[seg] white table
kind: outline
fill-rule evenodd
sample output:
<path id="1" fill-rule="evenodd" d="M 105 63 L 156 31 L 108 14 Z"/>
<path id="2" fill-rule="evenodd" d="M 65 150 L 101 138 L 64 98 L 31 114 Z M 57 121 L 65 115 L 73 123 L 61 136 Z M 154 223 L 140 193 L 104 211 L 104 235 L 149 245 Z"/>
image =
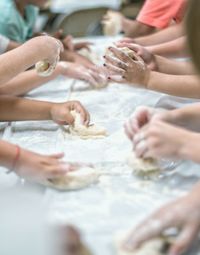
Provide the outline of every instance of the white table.
<path id="1" fill-rule="evenodd" d="M 143 104 L 152 106 L 156 105 L 163 95 L 161 94 L 139 89 L 132 88 L 125 85 L 112 84 L 108 88 L 100 90 L 86 90 L 80 91 L 79 88 L 85 86 L 84 82 L 76 81 L 74 91 L 71 96 L 71 99 L 80 100 L 87 108 L 91 114 L 92 121 L 100 124 L 106 127 L 110 135 L 104 139 L 94 140 L 82 140 L 78 138 L 72 138 L 65 139 L 61 130 L 57 125 L 49 121 L 45 122 L 13 122 L 10 126 L 6 128 L 4 133 L 3 138 L 11 142 L 19 144 L 25 148 L 46 154 L 55 152 L 64 151 L 68 160 L 73 161 L 92 162 L 108 173 L 103 176 L 98 184 L 79 191 L 67 192 L 60 192 L 46 188 L 41 194 L 45 199 L 49 207 L 48 211 L 49 219 L 53 222 L 66 222 L 74 224 L 80 228 L 86 241 L 95 255 L 110 255 L 115 254 L 113 246 L 113 237 L 115 233 L 122 229 L 126 229 L 136 224 L 149 213 L 168 201 L 183 194 L 200 178 L 196 166 L 188 163 L 183 164 L 174 172 L 167 172 L 159 179 L 152 181 L 144 181 L 132 175 L 132 171 L 126 164 L 126 157 L 132 148 L 124 133 L 123 128 L 123 124 L 125 120 L 133 111 L 138 106 Z M 34 91 L 29 94 L 30 98 L 62 102 L 68 97 L 69 87 L 74 81 L 70 79 L 59 78 Z M 8 176 L 2 174 L 2 184 L 10 186 L 14 185 L 19 179 L 12 174 Z M 99 38 L 98 45 L 94 47 L 99 54 L 103 54 L 104 49 L 111 41 Z"/>

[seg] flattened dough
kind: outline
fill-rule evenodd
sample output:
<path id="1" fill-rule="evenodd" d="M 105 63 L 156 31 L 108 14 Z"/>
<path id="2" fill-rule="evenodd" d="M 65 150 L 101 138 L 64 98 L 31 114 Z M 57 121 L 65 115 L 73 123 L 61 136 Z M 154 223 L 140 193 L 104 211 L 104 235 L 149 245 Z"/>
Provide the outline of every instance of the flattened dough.
<path id="1" fill-rule="evenodd" d="M 81 119 L 81 115 L 75 111 L 71 111 L 71 113 L 75 120 L 73 126 L 70 126 L 69 129 L 70 133 L 77 136 L 81 137 L 83 139 L 100 138 L 104 138 L 107 134 L 106 129 L 103 127 L 98 126 L 94 124 L 95 125 L 86 126 L 82 124 Z"/>
<path id="2" fill-rule="evenodd" d="M 147 175 L 156 174 L 160 172 L 160 168 L 157 161 L 156 160 L 151 158 L 149 159 L 144 159 L 136 157 L 136 156 L 133 151 L 128 158 L 127 161 L 128 165 L 133 169 L 133 173 L 143 176 Z"/>
<path id="3" fill-rule="evenodd" d="M 55 179 L 50 179 L 46 181 L 45 185 L 46 185 L 59 190 L 75 190 L 85 188 L 90 185 L 98 182 L 100 176 L 100 172 L 97 170 L 93 168 L 89 167 L 83 167 L 79 169 L 78 170 L 67 173 L 66 176 L 57 178 Z"/>
<path id="4" fill-rule="evenodd" d="M 155 238 L 151 240 L 146 242 L 138 249 L 132 252 L 127 251 L 122 248 L 122 245 L 124 238 L 118 236 L 115 240 L 115 246 L 117 253 L 117 255 L 163 255 L 167 254 L 169 247 L 172 242 L 171 240 L 165 237 L 161 237 Z"/>

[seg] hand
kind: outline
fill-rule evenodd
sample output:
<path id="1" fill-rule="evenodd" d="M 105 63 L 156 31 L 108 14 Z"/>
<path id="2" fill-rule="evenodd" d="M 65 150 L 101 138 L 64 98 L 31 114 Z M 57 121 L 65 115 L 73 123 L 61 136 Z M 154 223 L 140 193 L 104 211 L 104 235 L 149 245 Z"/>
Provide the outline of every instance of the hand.
<path id="1" fill-rule="evenodd" d="M 156 61 L 156 57 L 144 47 L 137 44 L 121 42 L 117 42 L 116 45 L 117 47 L 121 48 L 126 47 L 134 51 L 137 55 L 141 57 L 149 69 L 153 71 L 157 71 L 158 69 L 157 63 Z"/>
<path id="2" fill-rule="evenodd" d="M 24 178 L 30 179 L 35 181 L 39 181 L 44 180 L 50 178 L 54 178 L 66 175 L 67 172 L 71 171 L 76 170 L 76 167 L 62 160 L 64 156 L 62 153 L 49 156 L 44 156 L 27 150 L 21 149 L 20 156 L 15 168 L 15 173 Z"/>
<path id="3" fill-rule="evenodd" d="M 133 141 L 135 135 L 139 132 L 141 128 L 148 124 L 151 120 L 152 118 L 156 116 L 157 119 L 166 119 L 166 115 L 167 111 L 163 109 L 158 109 L 146 106 L 139 106 L 141 107 L 137 107 L 133 114 L 130 117 L 126 122 L 124 125 L 125 131 L 126 134 L 131 141 Z"/>
<path id="4" fill-rule="evenodd" d="M 172 228 L 178 228 L 180 231 L 175 241 L 171 246 L 169 250 L 168 254 L 179 255 L 183 254 L 192 244 L 194 240 L 198 237 L 198 233 L 200 229 L 200 208 L 199 191 L 193 191 L 186 196 L 175 200 L 162 207 L 154 213 L 148 218 L 136 227 L 124 243 L 124 248 L 128 251 L 132 251 L 136 249 L 140 246 L 145 242 L 156 237 L 160 236 L 166 230 Z"/>
<path id="5" fill-rule="evenodd" d="M 80 102 L 76 101 L 68 101 L 70 102 L 62 103 L 58 103 L 52 104 L 52 106 L 50 110 L 50 114 L 53 121 L 60 125 L 67 125 L 67 124 L 71 125 L 74 123 L 74 119 L 70 112 L 74 110 L 81 114 L 83 124 L 88 125 L 90 121 L 90 116 L 86 109 L 82 106 Z"/>
<path id="6" fill-rule="evenodd" d="M 66 36 L 63 40 L 62 38 L 62 42 L 63 44 L 65 49 L 70 51 L 74 51 L 75 50 L 75 46 L 73 42 L 73 37 L 70 35 Z"/>
<path id="7" fill-rule="evenodd" d="M 68 77 L 76 79 L 83 80 L 89 83 L 94 87 L 96 88 L 100 85 L 98 84 L 104 84 L 105 82 L 105 77 L 104 80 L 102 76 L 99 71 L 98 73 L 98 68 L 87 68 L 79 64 L 75 63 L 63 62 L 59 62 L 58 67 L 59 69 L 60 67 L 60 74 Z"/>
<path id="8" fill-rule="evenodd" d="M 190 141 L 192 132 L 186 130 L 181 128 L 176 127 L 159 120 L 153 120 L 147 125 L 143 127 L 135 136 L 133 141 L 135 152 L 138 157 L 151 158 L 160 158 L 164 157 L 166 158 L 177 159 L 183 156 L 181 156 L 188 145 L 188 141 Z"/>
<path id="9" fill-rule="evenodd" d="M 75 43 L 74 45 L 74 49 L 78 51 L 79 50 L 84 48 L 88 50 L 89 52 L 90 50 L 90 46 L 94 44 L 90 42 L 78 42 L 80 43 Z"/>
<path id="10" fill-rule="evenodd" d="M 55 65 L 59 59 L 60 58 L 60 54 L 63 50 L 63 47 L 59 40 L 56 39 L 47 35 L 43 36 L 39 36 L 32 39 L 27 42 L 26 45 L 31 44 L 31 47 L 35 46 L 39 48 L 37 49 L 41 49 L 41 60 L 45 60 L 50 65 Z"/>
<path id="11" fill-rule="evenodd" d="M 135 40 L 133 38 L 125 37 L 116 42 L 117 45 L 118 43 L 121 44 L 126 43 L 131 44 L 135 44 Z"/>
<path id="12" fill-rule="evenodd" d="M 110 76 L 107 78 L 110 80 L 121 83 L 129 83 L 133 85 L 140 85 L 145 88 L 147 88 L 146 87 L 148 83 L 150 72 L 144 63 L 141 59 L 137 54 L 133 52 L 134 59 L 130 57 L 122 51 L 116 48 L 110 47 L 109 50 L 113 53 L 114 57 L 108 55 L 107 53 L 105 57 L 106 62 L 104 65 L 110 73 Z"/>

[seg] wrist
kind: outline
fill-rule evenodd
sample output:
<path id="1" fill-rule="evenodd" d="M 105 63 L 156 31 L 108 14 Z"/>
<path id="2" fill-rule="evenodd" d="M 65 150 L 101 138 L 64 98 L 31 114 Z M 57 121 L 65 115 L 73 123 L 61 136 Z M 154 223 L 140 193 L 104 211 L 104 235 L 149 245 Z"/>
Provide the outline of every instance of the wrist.
<path id="1" fill-rule="evenodd" d="M 184 133 L 180 134 L 181 137 L 180 148 L 178 152 L 178 157 L 184 160 L 193 160 L 194 144 L 196 141 L 197 139 L 197 142 L 199 138 L 195 136 L 197 135 L 196 134 L 188 131 L 184 130 Z"/>

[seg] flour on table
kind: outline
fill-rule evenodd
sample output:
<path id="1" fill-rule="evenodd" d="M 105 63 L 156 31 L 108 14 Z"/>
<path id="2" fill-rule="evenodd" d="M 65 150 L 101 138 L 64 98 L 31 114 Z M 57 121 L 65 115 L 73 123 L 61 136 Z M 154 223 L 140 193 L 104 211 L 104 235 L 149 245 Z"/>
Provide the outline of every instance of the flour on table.
<path id="1" fill-rule="evenodd" d="M 44 184 L 53 188 L 60 190 L 75 190 L 84 188 L 92 184 L 97 183 L 99 179 L 100 173 L 99 171 L 91 167 L 83 167 L 79 169 L 78 170 L 67 173 L 66 176 L 61 177 L 47 180 Z"/>
<path id="2" fill-rule="evenodd" d="M 123 246 L 124 238 L 122 238 L 122 234 L 121 236 L 117 236 L 117 237 L 115 240 L 115 246 L 117 253 L 117 255 L 164 255 L 168 253 L 168 250 L 172 242 L 169 238 L 165 237 L 161 237 L 155 238 L 151 240 L 144 243 L 141 247 L 136 250 L 131 252 L 129 251 L 124 250 Z"/>
<path id="3" fill-rule="evenodd" d="M 136 157 L 136 156 L 133 151 L 128 158 L 127 161 L 128 165 L 133 169 L 133 173 L 144 176 L 147 175 L 155 174 L 160 172 L 160 169 L 158 163 L 155 159 L 149 158 L 151 159 L 144 159 Z"/>
<path id="4" fill-rule="evenodd" d="M 78 112 L 74 111 L 71 111 L 71 113 L 74 118 L 75 119 L 74 124 L 69 127 L 69 132 L 73 135 L 81 137 L 83 139 L 87 139 L 104 138 L 107 134 L 106 129 L 97 125 L 93 124 L 93 125 L 86 126 L 82 124 L 81 116 Z"/>

